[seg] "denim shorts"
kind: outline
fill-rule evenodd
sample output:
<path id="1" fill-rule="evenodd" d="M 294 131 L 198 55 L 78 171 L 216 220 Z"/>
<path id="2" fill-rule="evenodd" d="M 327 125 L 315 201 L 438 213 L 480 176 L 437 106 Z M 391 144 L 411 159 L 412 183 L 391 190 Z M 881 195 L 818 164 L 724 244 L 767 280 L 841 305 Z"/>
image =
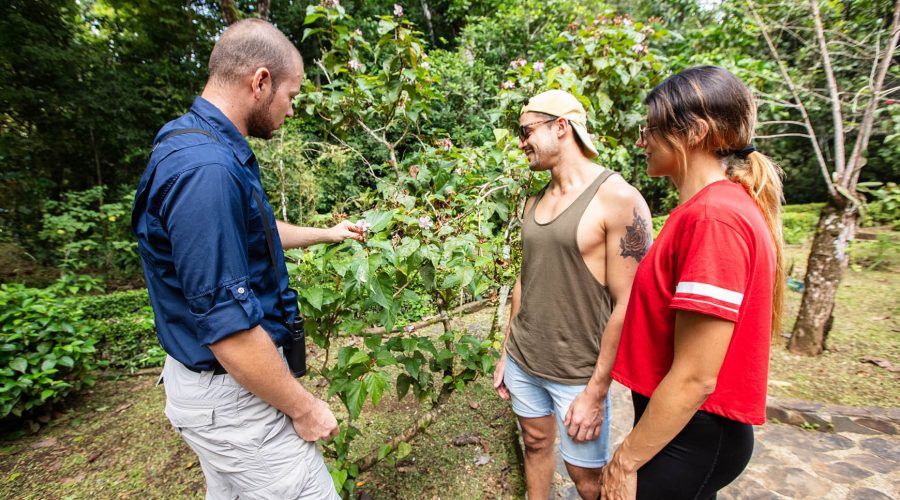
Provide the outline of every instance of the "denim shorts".
<path id="1" fill-rule="evenodd" d="M 555 414 L 557 423 L 559 438 L 559 451 L 564 461 L 569 464 L 585 468 L 601 468 L 609 461 L 609 450 L 611 399 L 607 393 L 603 420 L 600 435 L 592 441 L 577 443 L 570 438 L 564 420 L 570 405 L 577 395 L 585 389 L 586 385 L 569 385 L 530 375 L 520 368 L 508 353 L 505 361 L 504 382 L 511 395 L 513 413 L 520 417 L 529 418 L 537 418 Z"/>

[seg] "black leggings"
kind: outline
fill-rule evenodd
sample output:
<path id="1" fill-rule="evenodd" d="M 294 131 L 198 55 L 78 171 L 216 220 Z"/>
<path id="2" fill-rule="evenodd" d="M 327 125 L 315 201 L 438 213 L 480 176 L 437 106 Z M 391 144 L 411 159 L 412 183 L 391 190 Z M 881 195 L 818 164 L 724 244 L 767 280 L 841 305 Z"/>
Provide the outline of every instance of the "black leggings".
<path id="1" fill-rule="evenodd" d="M 752 426 L 701 410 L 696 413 L 681 432 L 653 458 L 638 470 L 637 500 L 662 499 L 694 499 L 703 500 L 716 498 L 716 493 L 739 476 L 751 458 L 754 440 Z M 646 409 L 649 398 L 632 391 L 636 425 Z"/>

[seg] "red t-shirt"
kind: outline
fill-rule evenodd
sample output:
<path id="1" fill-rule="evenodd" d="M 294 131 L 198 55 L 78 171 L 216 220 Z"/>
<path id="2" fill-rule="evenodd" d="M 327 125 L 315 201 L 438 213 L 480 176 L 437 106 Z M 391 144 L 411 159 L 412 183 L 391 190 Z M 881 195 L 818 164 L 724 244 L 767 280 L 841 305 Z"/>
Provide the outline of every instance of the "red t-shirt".
<path id="1" fill-rule="evenodd" d="M 775 247 L 762 212 L 742 186 L 726 179 L 707 186 L 685 203 L 672 211 L 659 236 L 641 262 L 635 276 L 612 377 L 636 392 L 649 397 L 670 369 L 673 361 L 676 310 L 687 310 L 722 318 L 735 323 L 732 337 L 717 380 L 716 389 L 699 409 L 745 423 L 759 425 L 764 423 L 775 267 Z"/>

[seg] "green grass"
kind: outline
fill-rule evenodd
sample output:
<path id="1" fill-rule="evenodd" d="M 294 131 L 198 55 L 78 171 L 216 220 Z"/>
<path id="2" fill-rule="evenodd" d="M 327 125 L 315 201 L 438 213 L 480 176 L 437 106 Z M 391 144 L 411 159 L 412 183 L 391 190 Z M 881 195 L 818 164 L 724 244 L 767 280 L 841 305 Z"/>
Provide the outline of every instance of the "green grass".
<path id="1" fill-rule="evenodd" d="M 838 290 L 833 327 L 827 339 L 825 354 L 812 358 L 794 355 L 785 349 L 783 341 L 773 344 L 770 360 L 770 395 L 844 405 L 865 406 L 900 407 L 900 378 L 897 374 L 862 360 L 863 356 L 886 360 L 894 366 L 900 366 L 900 280 L 899 245 L 887 248 L 877 269 L 869 270 L 861 264 L 859 255 L 870 257 L 871 247 L 879 243 L 870 241 L 854 241 L 851 246 L 851 263 Z M 808 244 L 788 246 L 786 254 L 787 266 L 793 265 L 793 277 L 802 280 L 809 250 Z M 801 294 L 787 290 L 783 328 L 785 332 L 791 332 L 800 304 Z M 882 228 L 876 232 L 896 240 L 899 234 Z"/>

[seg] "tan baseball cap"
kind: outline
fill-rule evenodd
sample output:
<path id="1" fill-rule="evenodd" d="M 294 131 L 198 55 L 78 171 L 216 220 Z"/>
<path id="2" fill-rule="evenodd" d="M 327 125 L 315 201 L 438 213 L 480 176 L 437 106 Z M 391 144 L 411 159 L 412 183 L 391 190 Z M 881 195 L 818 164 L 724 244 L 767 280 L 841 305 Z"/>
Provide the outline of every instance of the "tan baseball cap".
<path id="1" fill-rule="evenodd" d="M 580 101 L 571 94 L 562 90 L 549 90 L 534 96 L 530 98 L 522 109 L 521 113 L 536 112 L 564 118 L 568 120 L 579 139 L 583 150 L 587 157 L 592 158 L 598 156 L 598 152 L 591 140 L 586 127 L 586 112 Z"/>

